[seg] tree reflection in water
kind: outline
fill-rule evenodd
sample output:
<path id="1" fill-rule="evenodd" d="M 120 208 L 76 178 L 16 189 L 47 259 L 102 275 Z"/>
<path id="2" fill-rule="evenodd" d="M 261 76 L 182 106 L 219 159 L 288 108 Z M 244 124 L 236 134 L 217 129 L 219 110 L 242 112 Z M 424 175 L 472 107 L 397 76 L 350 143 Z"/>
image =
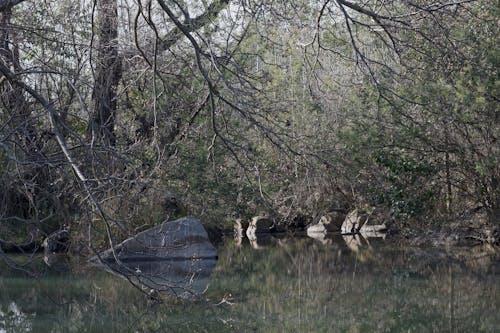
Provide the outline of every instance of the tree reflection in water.
<path id="1" fill-rule="evenodd" d="M 239 247 L 231 240 L 218 246 L 219 259 L 210 277 L 210 283 L 205 294 L 193 301 L 163 295 L 161 303 L 151 301 L 124 280 L 98 270 L 91 270 L 85 273 L 62 273 L 47 275 L 37 282 L 0 270 L 0 306 L 3 310 L 14 300 L 22 313 L 32 314 L 33 331 L 74 332 L 235 332 L 403 332 L 445 332 L 449 331 L 494 332 L 500 326 L 499 267 L 498 253 L 488 247 L 443 249 L 435 248 L 401 247 L 388 239 L 369 239 L 369 244 L 364 241 L 357 247 L 358 253 L 353 252 L 340 235 L 332 235 L 326 245 L 314 239 L 298 238 L 269 240 L 257 252 L 245 238 Z"/>

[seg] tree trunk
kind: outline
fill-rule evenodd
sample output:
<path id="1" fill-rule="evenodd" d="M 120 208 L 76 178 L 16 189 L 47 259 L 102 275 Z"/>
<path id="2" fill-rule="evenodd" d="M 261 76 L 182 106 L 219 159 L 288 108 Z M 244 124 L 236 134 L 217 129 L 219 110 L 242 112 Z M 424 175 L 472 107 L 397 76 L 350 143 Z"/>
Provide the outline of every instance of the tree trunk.
<path id="1" fill-rule="evenodd" d="M 118 21 L 117 0 L 99 0 L 97 9 L 98 13 L 98 48 L 97 57 L 96 74 L 93 92 L 94 110 L 90 126 L 91 135 L 93 140 L 95 139 L 105 144 L 115 145 L 116 141 L 115 130 L 115 125 L 117 105 L 117 87 L 121 78 L 122 70 L 121 60 L 118 53 Z"/>
<path id="2" fill-rule="evenodd" d="M 5 116 L 10 119 L 5 123 L 10 123 L 10 126 L 17 137 L 18 143 L 22 145 L 28 156 L 24 157 L 28 161 L 32 159 L 37 160 L 40 148 L 37 138 L 37 134 L 32 122 L 31 115 L 31 108 L 25 97 L 22 89 L 15 85 L 11 85 L 7 80 L 0 80 L 0 107 L 5 110 Z M 22 71 L 19 61 L 19 55 L 18 44 L 15 32 L 11 25 L 12 11 L 10 7 L 2 10 L 0 16 L 0 60 L 15 73 Z"/>

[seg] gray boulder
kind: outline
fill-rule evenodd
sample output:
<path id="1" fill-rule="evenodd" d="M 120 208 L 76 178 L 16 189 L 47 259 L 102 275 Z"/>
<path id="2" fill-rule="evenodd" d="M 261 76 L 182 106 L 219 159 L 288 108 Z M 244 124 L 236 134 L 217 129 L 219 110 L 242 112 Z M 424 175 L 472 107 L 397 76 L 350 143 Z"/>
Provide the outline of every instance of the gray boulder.
<path id="1" fill-rule="evenodd" d="M 210 241 L 207 233 L 200 220 L 194 217 L 190 216 L 173 221 L 167 221 L 157 226 L 141 232 L 134 236 L 113 247 L 117 257 L 120 261 L 135 260 L 154 260 L 167 258 L 172 259 L 210 259 L 217 258 L 217 253 Z M 113 249 L 108 249 L 90 260 L 93 262 L 100 260 L 114 260 Z"/>
<path id="2" fill-rule="evenodd" d="M 112 249 L 107 250 L 90 259 L 90 262 L 124 278 L 146 290 L 150 289 L 183 298 L 188 299 L 194 298 L 202 294 L 207 288 L 210 275 L 217 264 L 217 252 L 209 240 L 208 235 L 199 219 L 192 217 L 186 217 L 175 221 L 168 221 L 150 229 L 144 231 L 114 246 L 114 254 Z"/>

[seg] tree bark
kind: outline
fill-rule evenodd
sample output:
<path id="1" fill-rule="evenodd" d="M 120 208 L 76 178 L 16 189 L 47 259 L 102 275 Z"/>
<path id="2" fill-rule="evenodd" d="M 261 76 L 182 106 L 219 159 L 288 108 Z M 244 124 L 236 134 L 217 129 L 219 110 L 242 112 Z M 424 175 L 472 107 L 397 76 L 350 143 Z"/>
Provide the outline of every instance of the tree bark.
<path id="1" fill-rule="evenodd" d="M 118 21 L 117 0 L 99 0 L 97 5 L 98 17 L 98 51 L 95 82 L 93 91 L 94 113 L 90 125 L 91 134 L 93 140 L 95 139 L 105 144 L 115 145 L 116 141 L 115 129 L 115 125 L 117 106 L 117 88 L 121 78 L 122 72 L 122 65 L 118 50 Z"/>

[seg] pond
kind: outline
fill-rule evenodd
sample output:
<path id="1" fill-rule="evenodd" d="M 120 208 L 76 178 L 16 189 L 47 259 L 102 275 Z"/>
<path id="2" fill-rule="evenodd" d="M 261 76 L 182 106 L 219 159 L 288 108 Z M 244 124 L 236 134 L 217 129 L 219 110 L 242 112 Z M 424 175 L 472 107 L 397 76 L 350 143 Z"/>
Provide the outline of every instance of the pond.
<path id="1" fill-rule="evenodd" d="M 17 262 L 28 261 L 32 264 L 25 267 L 36 275 L 31 276 L 18 269 L 12 269 L 4 263 L 0 264 L 0 332 L 302 332 L 498 332 L 500 325 L 500 292 L 499 257 L 494 250 L 486 246 L 471 248 L 431 248 L 405 247 L 390 239 L 374 239 L 366 240 L 349 236 L 332 235 L 325 239 L 313 239 L 305 237 L 283 238 L 269 238 L 250 244 L 247 239 L 236 241 L 228 239 L 217 245 L 218 259 L 207 279 L 208 283 L 205 293 L 195 299 L 185 299 L 161 295 L 161 302 L 147 296 L 126 280 L 92 266 L 73 262 L 48 269 L 38 255 L 34 258 L 14 257 Z"/>

